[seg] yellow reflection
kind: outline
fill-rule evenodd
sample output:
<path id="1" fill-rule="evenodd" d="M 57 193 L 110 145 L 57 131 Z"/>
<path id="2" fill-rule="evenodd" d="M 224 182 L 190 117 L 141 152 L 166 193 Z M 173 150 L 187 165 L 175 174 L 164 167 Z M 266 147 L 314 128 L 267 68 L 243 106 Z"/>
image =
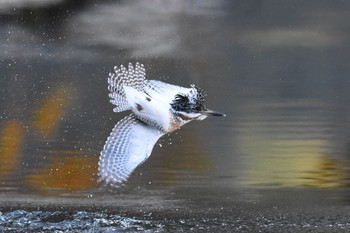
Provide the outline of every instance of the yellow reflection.
<path id="1" fill-rule="evenodd" d="M 304 177 L 305 183 L 307 185 L 326 188 L 343 187 L 347 186 L 348 180 L 348 175 L 346 170 L 347 164 L 346 162 L 340 160 L 332 159 L 330 155 L 323 155 L 317 163 L 318 169 L 313 172 L 311 172 Z"/>
<path id="2" fill-rule="evenodd" d="M 23 128 L 20 123 L 14 120 L 5 122 L 1 135 L 0 156 L 1 163 L 0 164 L 0 180 L 4 178 L 7 175 L 14 171 L 18 162 L 18 159 L 22 145 L 23 135 Z"/>
<path id="3" fill-rule="evenodd" d="M 38 131 L 44 136 L 48 136 L 52 134 L 59 121 L 63 118 L 64 114 L 64 110 L 68 103 L 69 99 L 70 87 L 65 86 L 63 87 L 57 87 L 53 92 L 52 96 L 44 100 L 41 105 L 34 113 L 34 128 Z"/>
<path id="4" fill-rule="evenodd" d="M 311 185 L 319 187 L 339 187 L 344 185 L 344 180 L 346 175 L 345 169 L 341 164 L 324 156 L 324 149 L 328 142 L 324 140 L 307 139 L 301 140 L 279 139 L 249 138 L 242 145 L 246 152 L 249 156 L 246 157 L 247 161 L 246 175 L 243 182 L 247 185 L 271 185 L 294 186 L 300 186 Z"/>
<path id="5" fill-rule="evenodd" d="M 97 174 L 98 157 L 83 157 L 84 151 L 64 151 L 60 153 L 62 153 L 70 155 L 70 157 L 55 157 L 51 159 L 50 163 L 46 167 L 41 169 L 37 171 L 37 174 L 30 175 L 26 177 L 27 183 L 34 188 L 39 189 L 44 192 L 57 193 L 62 193 L 68 191 L 77 191 L 92 188 L 97 186 L 96 178 Z"/>

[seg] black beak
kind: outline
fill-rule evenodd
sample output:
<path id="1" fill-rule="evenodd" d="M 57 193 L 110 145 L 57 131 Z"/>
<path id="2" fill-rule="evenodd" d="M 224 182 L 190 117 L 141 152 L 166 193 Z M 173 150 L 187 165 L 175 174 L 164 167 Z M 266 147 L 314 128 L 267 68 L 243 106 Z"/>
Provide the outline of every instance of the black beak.
<path id="1" fill-rule="evenodd" d="M 225 117 L 226 115 L 226 114 L 219 112 L 207 109 L 201 113 L 205 114 L 203 115 L 220 116 Z"/>

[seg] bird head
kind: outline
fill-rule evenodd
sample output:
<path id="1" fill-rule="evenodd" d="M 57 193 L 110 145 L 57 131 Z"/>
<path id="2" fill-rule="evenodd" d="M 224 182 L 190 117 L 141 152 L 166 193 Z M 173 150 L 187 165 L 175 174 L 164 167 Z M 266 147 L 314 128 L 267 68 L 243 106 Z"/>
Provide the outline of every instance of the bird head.
<path id="1" fill-rule="evenodd" d="M 171 106 L 176 116 L 180 117 L 183 121 L 199 120 L 203 120 L 209 116 L 225 116 L 225 114 L 211 110 L 207 109 L 205 106 L 204 96 L 205 96 L 204 90 L 200 88 L 193 85 L 192 84 L 189 93 L 180 93 L 176 94 Z"/>

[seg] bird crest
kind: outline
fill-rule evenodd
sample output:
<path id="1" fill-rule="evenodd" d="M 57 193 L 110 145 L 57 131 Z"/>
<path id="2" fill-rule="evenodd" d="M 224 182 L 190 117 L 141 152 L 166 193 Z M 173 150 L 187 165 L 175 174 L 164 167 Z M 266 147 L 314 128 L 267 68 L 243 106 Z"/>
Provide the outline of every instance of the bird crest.
<path id="1" fill-rule="evenodd" d="M 204 100 L 205 93 L 204 93 L 203 89 L 200 88 L 195 86 L 196 85 L 191 85 L 192 90 L 188 93 L 187 94 L 181 93 L 175 95 L 175 98 L 171 104 L 171 106 L 175 111 L 179 111 L 188 113 L 193 112 L 197 112 L 197 113 L 206 109 L 205 107 Z"/>

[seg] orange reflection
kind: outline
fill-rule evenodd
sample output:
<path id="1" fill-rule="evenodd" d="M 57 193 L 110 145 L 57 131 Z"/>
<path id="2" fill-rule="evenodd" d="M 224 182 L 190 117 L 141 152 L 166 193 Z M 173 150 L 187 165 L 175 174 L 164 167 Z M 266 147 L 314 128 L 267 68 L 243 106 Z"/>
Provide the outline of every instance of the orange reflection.
<path id="1" fill-rule="evenodd" d="M 58 123 L 63 118 L 64 114 L 64 110 L 68 103 L 69 99 L 70 87 L 65 86 L 63 87 L 59 87 L 55 90 L 50 98 L 45 99 L 39 108 L 34 113 L 34 128 L 38 131 L 45 136 L 50 136 Z"/>
<path id="2" fill-rule="evenodd" d="M 63 153 L 71 155 L 71 157 L 54 157 L 48 166 L 39 170 L 37 174 L 30 175 L 26 177 L 27 182 L 33 187 L 48 192 L 53 193 L 62 193 L 68 191 L 78 191 L 95 187 L 98 185 L 96 179 L 98 168 L 98 157 L 82 157 L 83 151 L 64 151 Z"/>
<path id="3" fill-rule="evenodd" d="M 3 179 L 7 175 L 14 171 L 18 162 L 18 158 L 20 154 L 21 147 L 23 138 L 23 128 L 20 123 L 14 120 L 5 122 L 3 130 L 1 135 L 0 158 L 1 161 L 0 166 L 0 179 Z"/>

